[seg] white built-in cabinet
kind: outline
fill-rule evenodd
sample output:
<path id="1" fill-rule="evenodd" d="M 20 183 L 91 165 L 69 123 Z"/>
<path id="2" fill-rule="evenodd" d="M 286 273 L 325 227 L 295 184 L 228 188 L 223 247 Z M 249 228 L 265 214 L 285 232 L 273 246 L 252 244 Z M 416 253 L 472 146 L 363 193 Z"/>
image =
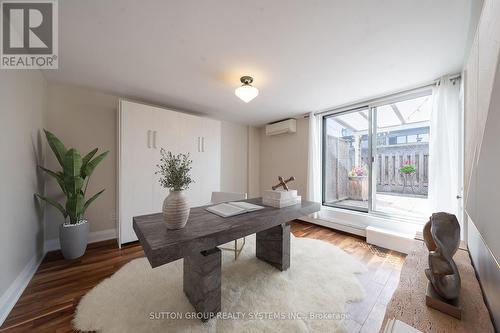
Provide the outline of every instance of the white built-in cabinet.
<path id="1" fill-rule="evenodd" d="M 195 181 L 186 192 L 189 203 L 192 207 L 204 205 L 209 203 L 212 191 L 220 191 L 221 135 L 221 121 L 196 116 L 152 106 L 128 101 L 120 100 L 118 121 L 119 133 L 118 144 L 119 148 L 118 165 L 118 212 L 117 216 L 120 244 L 138 240 L 131 224 L 134 216 L 161 212 L 163 201 L 168 194 L 168 190 L 161 187 L 158 181 L 159 177 L 155 173 L 160 157 L 160 148 L 164 148 L 173 153 L 189 153 L 193 161 L 191 176 Z"/>

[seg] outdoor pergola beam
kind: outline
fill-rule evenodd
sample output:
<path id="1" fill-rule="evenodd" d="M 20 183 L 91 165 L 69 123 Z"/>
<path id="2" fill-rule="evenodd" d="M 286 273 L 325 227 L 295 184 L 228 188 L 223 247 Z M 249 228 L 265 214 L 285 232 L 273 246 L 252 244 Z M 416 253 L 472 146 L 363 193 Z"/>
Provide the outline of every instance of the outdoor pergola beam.
<path id="1" fill-rule="evenodd" d="M 407 123 L 403 125 L 395 125 L 383 127 L 379 127 L 377 128 L 377 132 L 391 131 L 396 130 L 401 130 L 418 127 L 429 127 L 429 121 L 419 121 L 417 122 L 413 122 Z M 368 134 L 368 130 L 359 130 L 359 131 L 355 133 L 358 134 L 363 135 Z"/>
<path id="2" fill-rule="evenodd" d="M 401 124 L 406 124 L 406 122 L 400 111 L 396 105 L 394 104 L 390 104 L 391 107 L 395 114 L 398 118 L 400 120 Z"/>
<path id="3" fill-rule="evenodd" d="M 366 114 L 362 111 L 359 112 L 359 113 L 364 119 L 369 120 L 367 115 L 364 115 Z"/>
<path id="4" fill-rule="evenodd" d="M 358 132 L 358 130 L 349 125 L 343 121 L 339 119 L 336 119 L 334 120 L 342 126 L 352 131 L 353 132 Z"/>

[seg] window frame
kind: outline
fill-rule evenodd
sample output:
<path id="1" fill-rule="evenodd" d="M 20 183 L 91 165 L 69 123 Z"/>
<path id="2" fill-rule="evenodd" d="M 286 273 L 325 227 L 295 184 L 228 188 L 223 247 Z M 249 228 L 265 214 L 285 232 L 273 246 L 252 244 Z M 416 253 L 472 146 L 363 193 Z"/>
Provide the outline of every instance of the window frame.
<path id="1" fill-rule="evenodd" d="M 425 96 L 433 95 L 433 84 L 421 87 L 399 93 L 382 96 L 368 101 L 364 103 L 356 103 L 340 108 L 325 112 L 321 114 L 322 119 L 321 123 L 322 127 L 321 131 L 321 178 L 321 200 L 323 206 L 358 212 L 373 214 L 385 217 L 400 217 L 394 214 L 390 214 L 379 211 L 373 209 L 373 197 L 374 185 L 376 190 L 376 177 L 373 177 L 373 164 L 377 162 L 373 152 L 377 150 L 374 146 L 377 142 L 378 138 L 374 138 L 374 133 L 376 133 L 376 108 L 385 105 L 404 101 L 414 99 Z M 326 159 L 324 158 L 326 150 L 326 122 L 328 118 L 334 117 L 353 112 L 357 112 L 366 110 L 368 114 L 368 159 L 372 162 L 367 164 L 369 176 L 368 208 L 366 209 L 355 207 L 330 204 L 326 203 L 325 169 Z M 389 138 L 386 143 L 389 144 Z M 406 142 L 409 140 L 406 137 Z"/>

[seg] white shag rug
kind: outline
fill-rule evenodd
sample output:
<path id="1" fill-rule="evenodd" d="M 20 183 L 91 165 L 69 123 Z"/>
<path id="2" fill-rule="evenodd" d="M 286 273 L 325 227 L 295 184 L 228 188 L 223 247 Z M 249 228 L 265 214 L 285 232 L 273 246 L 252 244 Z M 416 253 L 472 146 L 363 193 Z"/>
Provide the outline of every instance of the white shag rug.
<path id="1" fill-rule="evenodd" d="M 255 236 L 247 237 L 245 248 L 236 262 L 232 252 L 223 251 L 222 274 L 222 311 L 219 317 L 203 323 L 195 317 L 193 308 L 183 293 L 182 282 L 183 261 L 180 260 L 152 269 L 146 258 L 136 259 L 127 264 L 109 278 L 103 281 L 84 296 L 77 307 L 73 323 L 76 329 L 83 331 L 97 331 L 105 333 L 147 332 L 344 332 L 345 306 L 346 302 L 361 300 L 365 292 L 355 274 L 367 270 L 362 264 L 339 248 L 324 241 L 305 238 L 296 238 L 291 235 L 291 267 L 284 273 L 255 257 Z"/>

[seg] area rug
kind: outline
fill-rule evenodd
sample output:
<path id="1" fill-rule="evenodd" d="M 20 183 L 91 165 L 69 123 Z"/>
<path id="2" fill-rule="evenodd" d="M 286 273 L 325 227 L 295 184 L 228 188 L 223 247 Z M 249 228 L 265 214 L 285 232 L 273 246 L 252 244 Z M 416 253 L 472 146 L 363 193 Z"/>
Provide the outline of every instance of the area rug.
<path id="1" fill-rule="evenodd" d="M 291 267 L 284 273 L 255 257 L 255 236 L 247 237 L 245 248 L 236 262 L 232 252 L 223 251 L 222 276 L 222 311 L 219 316 L 204 323 L 197 319 L 193 309 L 183 292 L 182 283 L 182 259 L 153 269 L 145 257 L 133 260 L 94 288 L 83 297 L 77 307 L 73 323 L 76 329 L 83 331 L 97 331 L 105 333 L 147 332 L 344 332 L 344 322 L 348 317 L 344 310 L 347 302 L 361 300 L 365 291 L 355 275 L 367 270 L 362 264 L 339 248 L 324 241 L 291 236 Z"/>

